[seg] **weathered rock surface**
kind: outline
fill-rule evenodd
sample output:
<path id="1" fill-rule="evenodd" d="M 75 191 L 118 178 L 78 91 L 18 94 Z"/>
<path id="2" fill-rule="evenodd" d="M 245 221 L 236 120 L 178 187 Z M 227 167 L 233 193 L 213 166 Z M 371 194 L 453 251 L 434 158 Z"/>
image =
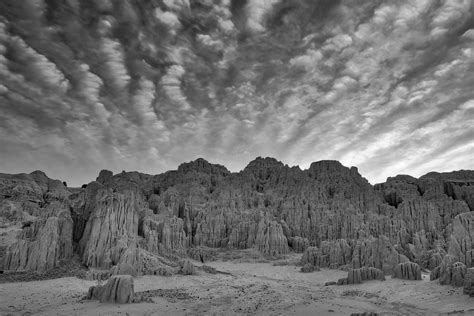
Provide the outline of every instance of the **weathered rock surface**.
<path id="1" fill-rule="evenodd" d="M 439 283 L 443 285 L 463 286 L 464 282 L 464 278 L 467 271 L 466 266 L 462 263 L 457 261 L 456 257 L 450 255 L 446 255 L 443 260 L 440 266 L 439 273 Z"/>
<path id="2" fill-rule="evenodd" d="M 196 270 L 194 265 L 188 260 L 184 260 L 181 265 L 180 272 L 181 273 L 185 275 L 192 275 L 196 274 Z"/>
<path id="3" fill-rule="evenodd" d="M 114 303 L 121 304 L 132 303 L 134 295 L 134 289 L 133 278 L 129 275 L 118 275 L 110 277 L 105 285 L 99 285 L 90 287 L 88 293 L 87 298 L 93 300 L 98 300 L 102 303 L 106 302 L 109 303 Z"/>
<path id="4" fill-rule="evenodd" d="M 392 278 L 395 278 L 409 280 L 420 280 L 422 279 L 421 274 L 421 269 L 419 265 L 415 263 L 411 262 L 405 262 L 397 265 L 393 271 L 392 276 Z"/>
<path id="5" fill-rule="evenodd" d="M 343 284 L 359 284 L 367 280 L 381 280 L 381 281 L 385 280 L 385 276 L 383 272 L 379 269 L 371 267 L 361 267 L 363 268 L 353 269 L 349 269 L 347 278 L 347 282 Z"/>
<path id="6" fill-rule="evenodd" d="M 446 254 L 442 249 L 440 250 L 431 250 L 422 252 L 418 261 L 420 267 L 430 270 L 433 270 L 441 264 L 443 258 Z"/>
<path id="7" fill-rule="evenodd" d="M 90 267 L 99 268 L 109 268 L 119 262 L 121 256 L 138 235 L 139 212 L 143 210 L 144 206 L 139 194 L 132 191 L 126 191 L 123 193 L 116 193 L 109 190 L 98 190 L 94 211 L 90 216 L 79 244 L 79 252 L 82 256 L 84 264 Z"/>
<path id="8" fill-rule="evenodd" d="M 126 263 L 119 263 L 119 264 L 112 267 L 110 271 L 110 274 L 113 275 L 129 275 L 133 277 L 136 277 L 137 275 L 137 269 L 130 264 Z"/>
<path id="9" fill-rule="evenodd" d="M 101 171 L 97 179 L 81 189 L 68 189 L 58 180 L 51 180 L 43 172 L 15 175 L 0 175 L 0 220 L 22 231 L 11 244 L 0 245 L 0 252 L 7 270 L 35 269 L 48 269 L 69 258 L 75 250 L 87 267 L 105 270 L 127 264 L 134 268 L 137 274 L 169 274 L 179 272 L 182 258 L 189 256 L 197 260 L 208 261 L 213 257 L 212 250 L 217 248 L 236 249 L 254 248 L 269 257 L 278 257 L 291 251 L 303 252 L 302 265 L 333 268 L 351 268 L 374 267 L 390 275 L 400 263 L 412 261 L 427 269 L 435 269 L 437 265 L 441 283 L 457 283 L 463 272 L 462 265 L 448 265 L 441 262 L 447 253 L 469 268 L 473 265 L 473 223 L 471 178 L 474 172 L 430 173 L 418 179 L 403 175 L 390 178 L 384 183 L 373 186 L 359 174 L 356 167 L 347 168 L 335 160 L 314 162 L 307 170 L 288 166 L 272 158 L 258 157 L 240 172 L 232 173 L 224 167 L 199 159 L 181 165 L 175 170 L 154 176 L 135 172 L 124 172 L 115 175 L 107 170 Z M 61 212 L 49 212 L 58 205 L 63 205 Z"/>
<path id="10" fill-rule="evenodd" d="M 463 293 L 472 296 L 470 297 L 474 297 L 474 268 L 469 268 L 466 273 L 463 288 Z"/>
<path id="11" fill-rule="evenodd" d="M 473 251 L 474 239 L 474 212 L 468 212 L 457 215 L 453 220 L 450 228 L 451 232 L 450 237 L 448 241 L 448 254 L 452 255 L 459 259 L 459 261 L 471 268 L 474 264 L 474 255 Z"/>
<path id="12" fill-rule="evenodd" d="M 317 266 L 308 263 L 302 266 L 300 270 L 300 271 L 304 273 L 308 273 L 316 271 L 320 271 L 320 268 Z"/>
<path id="13" fill-rule="evenodd" d="M 37 219 L 23 229 L 19 236 L 18 241 L 9 246 L 6 252 L 4 260 L 3 267 L 6 270 L 18 271 L 23 270 L 35 270 L 42 271 L 54 268 L 59 266 L 61 261 L 67 261 L 73 256 L 72 235 L 73 223 L 68 210 L 67 206 L 59 202 L 54 202 L 43 209 L 43 214 Z"/>
<path id="14" fill-rule="evenodd" d="M 439 266 L 435 267 L 430 273 L 430 281 L 432 281 L 440 278 L 440 273 L 441 267 Z"/>
<path id="15" fill-rule="evenodd" d="M 299 253 L 303 253 L 309 246 L 309 242 L 307 238 L 303 238 L 299 236 L 294 236 L 296 237 L 292 237 L 288 238 L 288 243 L 290 247 L 291 247 L 293 251 Z"/>

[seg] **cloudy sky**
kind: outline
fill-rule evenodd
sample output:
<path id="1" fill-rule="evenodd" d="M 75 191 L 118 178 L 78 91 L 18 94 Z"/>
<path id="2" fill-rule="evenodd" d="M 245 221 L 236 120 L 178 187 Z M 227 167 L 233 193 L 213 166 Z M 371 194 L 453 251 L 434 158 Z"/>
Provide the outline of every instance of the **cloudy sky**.
<path id="1" fill-rule="evenodd" d="M 202 157 L 237 172 L 257 156 L 272 156 L 288 164 L 307 168 L 312 161 L 335 158 L 348 166 L 355 165 L 371 183 L 384 181 L 387 176 L 403 173 L 419 176 L 431 170 L 442 171 L 474 168 L 474 3 L 470 0 L 206 0 L 197 1 L 185 0 L 1 0 L 0 5 L 0 172 L 15 173 L 41 169 L 51 177 L 65 180 L 73 186 L 94 180 L 100 169 L 140 171 L 153 174 L 176 168 L 180 163 Z"/>

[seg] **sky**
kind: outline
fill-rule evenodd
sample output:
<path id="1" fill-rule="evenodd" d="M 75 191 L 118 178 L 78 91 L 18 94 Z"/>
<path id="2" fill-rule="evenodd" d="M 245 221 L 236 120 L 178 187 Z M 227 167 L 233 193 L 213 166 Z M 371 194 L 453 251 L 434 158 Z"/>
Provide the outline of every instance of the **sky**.
<path id="1" fill-rule="evenodd" d="M 420 176 L 430 171 L 474 169 L 474 3 L 470 0 L 215 0 L 151 0 L 147 1 L 131 0 L 1 0 L 0 5 L 0 172 L 15 173 L 43 170 L 50 177 L 66 181 L 75 187 L 94 180 L 101 169 L 136 171 L 154 174 L 177 168 L 180 163 L 202 157 L 211 162 L 224 165 L 232 171 L 239 171 L 257 156 L 272 156 L 286 164 L 308 168 L 311 162 L 329 159 L 338 160 L 346 166 L 357 166 L 360 173 L 374 184 L 397 174 Z"/>

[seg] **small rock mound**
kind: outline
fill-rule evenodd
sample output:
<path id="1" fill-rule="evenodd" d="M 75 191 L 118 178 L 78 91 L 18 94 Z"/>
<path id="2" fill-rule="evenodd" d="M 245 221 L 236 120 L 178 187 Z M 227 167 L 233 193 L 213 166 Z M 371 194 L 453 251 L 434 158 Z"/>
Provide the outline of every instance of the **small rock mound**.
<path id="1" fill-rule="evenodd" d="M 196 270 L 194 265 L 188 260 L 184 260 L 182 264 L 179 272 L 182 274 L 187 275 L 194 275 L 196 274 Z"/>
<path id="2" fill-rule="evenodd" d="M 367 280 L 378 280 L 385 281 L 385 276 L 382 270 L 376 268 L 370 267 L 363 267 L 356 269 L 349 269 L 347 278 L 338 280 L 338 285 L 351 284 L 359 284 Z"/>
<path id="3" fill-rule="evenodd" d="M 128 303 L 132 303 L 134 295 L 134 289 L 133 278 L 129 275 L 117 275 L 110 278 L 105 285 L 99 285 L 90 287 L 88 292 L 87 299 L 98 300 L 102 303 L 106 302 L 113 303 L 123 304 Z"/>
<path id="4" fill-rule="evenodd" d="M 472 297 L 474 297 L 474 268 L 469 268 L 466 273 L 464 283 L 463 293 L 468 295 Z"/>
<path id="5" fill-rule="evenodd" d="M 392 274 L 392 278 L 395 278 L 409 280 L 421 280 L 421 269 L 419 265 L 413 262 L 405 262 L 403 263 L 399 263 L 394 269 Z"/>

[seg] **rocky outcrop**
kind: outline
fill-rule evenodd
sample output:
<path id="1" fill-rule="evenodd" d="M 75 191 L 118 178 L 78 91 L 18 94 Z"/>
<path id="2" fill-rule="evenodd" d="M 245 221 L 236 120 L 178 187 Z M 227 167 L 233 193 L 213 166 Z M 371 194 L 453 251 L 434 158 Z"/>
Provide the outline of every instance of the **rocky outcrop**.
<path id="1" fill-rule="evenodd" d="M 340 239 L 341 240 L 330 241 L 326 241 L 322 242 L 320 248 L 315 247 L 311 247 L 307 248 L 303 255 L 301 262 L 303 264 L 310 264 L 321 267 L 337 268 L 344 265 L 350 264 L 352 259 L 352 249 L 346 240 Z"/>
<path id="2" fill-rule="evenodd" d="M 411 262 L 405 262 L 397 265 L 393 271 L 392 276 L 392 278 L 395 278 L 409 280 L 420 280 L 422 279 L 421 274 L 421 269 L 419 265 L 415 263 Z"/>
<path id="3" fill-rule="evenodd" d="M 440 278 L 440 273 L 441 267 L 439 266 L 435 267 L 430 273 L 430 281 L 432 281 Z"/>
<path id="4" fill-rule="evenodd" d="M 190 241 L 185 231 L 184 221 L 180 218 L 174 217 L 166 217 L 162 215 L 150 215 L 143 220 L 142 228 L 146 249 L 153 253 L 160 254 L 175 253 L 183 256 L 186 252 L 186 250 L 190 245 Z"/>
<path id="5" fill-rule="evenodd" d="M 128 275 L 118 275 L 110 277 L 105 285 L 99 285 L 90 287 L 88 293 L 87 298 L 93 300 L 98 300 L 102 303 L 111 303 L 124 304 L 133 302 L 134 294 L 134 287 L 133 278 Z"/>
<path id="6" fill-rule="evenodd" d="M 131 265 L 131 264 L 123 262 L 116 265 L 111 268 L 110 273 L 112 275 L 129 275 L 133 277 L 135 277 L 137 276 L 137 272 L 136 268 Z"/>
<path id="7" fill-rule="evenodd" d="M 86 224 L 83 235 L 79 243 L 79 252 L 82 256 L 82 260 L 85 265 L 96 268 L 109 268 L 118 263 L 122 255 L 132 242 L 133 243 L 138 235 L 138 231 L 139 213 L 144 210 L 143 201 L 138 193 L 131 191 L 126 191 L 123 193 L 112 192 L 110 190 L 99 190 L 97 194 L 95 207 Z"/>
<path id="8" fill-rule="evenodd" d="M 300 264 L 304 266 L 305 265 L 317 266 L 319 262 L 320 253 L 318 248 L 316 247 L 308 247 L 303 254 L 301 259 Z"/>
<path id="9" fill-rule="evenodd" d="M 178 271 L 182 274 L 187 275 L 192 275 L 196 274 L 196 270 L 194 265 L 188 260 L 184 260 L 181 264 L 180 271 Z"/>
<path id="10" fill-rule="evenodd" d="M 2 222 L 25 226 L 15 245 L 8 245 L 8 266 L 12 269 L 47 269 L 72 253 L 72 246 L 87 267 L 120 272 L 122 264 L 129 264 L 138 274 L 170 274 L 180 271 L 180 262 L 187 256 L 200 261 L 210 260 L 217 248 L 236 249 L 255 248 L 268 257 L 278 257 L 291 251 L 303 253 L 302 266 L 353 269 L 372 266 L 388 274 L 393 274 L 398 264 L 411 261 L 431 270 L 440 267 L 433 277 L 446 275 L 447 267 L 443 268 L 442 258 L 448 253 L 469 268 L 473 263 L 473 236 L 469 172 L 461 171 L 447 174 L 431 173 L 418 179 L 403 175 L 390 178 L 384 183 L 373 186 L 361 176 L 355 167 L 348 168 L 336 161 L 322 161 L 313 163 L 307 170 L 288 166 L 272 158 L 258 157 L 240 172 L 232 173 L 224 167 L 199 159 L 180 165 L 178 169 L 154 176 L 133 172 L 112 173 L 106 170 L 101 171 L 97 179 L 81 189 L 66 188 L 60 181 L 48 179 L 42 172 L 16 175 L 0 175 L 0 215 Z M 59 218 L 44 211 L 55 203 L 64 203 L 64 214 Z M 60 251 L 44 250 L 40 244 L 55 244 L 54 240 L 61 240 Z M 39 257 L 33 250 L 39 247 L 48 259 L 35 260 L 27 259 Z M 72 219 L 71 238 L 66 238 L 63 227 L 70 225 Z M 462 271 L 460 264 L 456 266 L 455 271 Z M 58 232 L 48 235 L 49 230 Z"/>
<path id="11" fill-rule="evenodd" d="M 270 221 L 262 220 L 259 224 L 257 228 L 257 235 L 255 241 L 258 250 L 265 254 L 272 256 L 276 256 L 288 253 L 289 251 L 288 243 L 287 239 L 283 233 L 283 230 L 281 225 L 275 221 Z"/>
<path id="12" fill-rule="evenodd" d="M 466 266 L 462 263 L 457 261 L 456 257 L 450 255 L 446 255 L 443 259 L 442 263 L 439 267 L 439 284 L 444 285 L 463 286 L 464 282 L 464 278 L 467 271 Z M 436 275 L 432 276 L 435 277 Z"/>
<path id="13" fill-rule="evenodd" d="M 447 254 L 441 249 L 439 250 L 431 250 L 422 252 L 418 261 L 420 267 L 425 268 L 423 269 L 433 270 L 441 264 L 443 257 Z"/>
<path id="14" fill-rule="evenodd" d="M 463 293 L 468 295 L 472 297 L 474 297 L 474 268 L 469 268 L 466 273 L 463 288 Z"/>
<path id="15" fill-rule="evenodd" d="M 216 257 L 216 250 L 210 249 L 208 248 L 196 247 L 194 248 L 189 248 L 187 252 L 188 256 L 194 260 L 199 261 L 203 263 L 210 261 L 214 261 Z"/>
<path id="16" fill-rule="evenodd" d="M 19 236 L 19 240 L 9 246 L 6 252 L 2 269 L 15 271 L 28 270 L 35 270 L 42 271 L 58 267 L 62 261 L 68 261 L 73 255 L 72 237 L 73 223 L 67 205 L 58 202 L 54 202 L 44 209 L 41 217 L 37 219 L 23 229 Z"/>
<path id="17" fill-rule="evenodd" d="M 316 271 L 320 271 L 320 268 L 317 266 L 308 263 L 302 266 L 300 270 L 300 271 L 304 273 L 308 273 Z"/>
<path id="18" fill-rule="evenodd" d="M 309 246 L 309 242 L 307 238 L 303 238 L 299 236 L 294 236 L 296 237 L 292 237 L 288 238 L 288 242 L 293 251 L 299 253 L 303 253 Z"/>
<path id="19" fill-rule="evenodd" d="M 457 215 L 454 219 L 451 225 L 451 234 L 448 243 L 448 254 L 449 254 L 459 259 L 459 261 L 471 268 L 474 264 L 474 254 L 473 250 L 474 242 L 474 212 L 468 212 Z"/>
<path id="20" fill-rule="evenodd" d="M 109 185 L 112 183 L 113 179 L 113 172 L 112 172 L 108 170 L 101 170 L 96 180 L 97 182 L 102 184 L 103 185 Z"/>
<path id="21" fill-rule="evenodd" d="M 70 194 L 70 193 L 61 181 L 48 178 L 42 171 L 35 171 L 29 174 L 0 174 L 0 199 L 9 199 L 17 201 L 26 201 L 41 204 L 57 200 L 62 201 L 66 199 Z"/>
<path id="22" fill-rule="evenodd" d="M 101 270 L 91 269 L 86 272 L 85 277 L 86 280 L 95 280 L 102 281 L 106 280 L 111 276 L 111 272 L 108 270 Z"/>
<path id="23" fill-rule="evenodd" d="M 391 273 L 396 266 L 400 263 L 407 262 L 409 261 L 407 257 L 397 252 L 387 237 L 383 236 L 377 238 L 370 237 L 370 238 L 358 240 L 352 255 L 352 266 L 355 268 L 359 268 L 364 266 L 375 267 L 385 272 L 383 273 Z"/>
<path id="24" fill-rule="evenodd" d="M 353 269 L 349 269 L 347 278 L 347 282 L 344 284 L 359 284 L 367 280 L 379 280 L 383 281 L 385 280 L 385 276 L 383 272 L 379 269 L 371 267 L 361 267 L 363 268 Z"/>

